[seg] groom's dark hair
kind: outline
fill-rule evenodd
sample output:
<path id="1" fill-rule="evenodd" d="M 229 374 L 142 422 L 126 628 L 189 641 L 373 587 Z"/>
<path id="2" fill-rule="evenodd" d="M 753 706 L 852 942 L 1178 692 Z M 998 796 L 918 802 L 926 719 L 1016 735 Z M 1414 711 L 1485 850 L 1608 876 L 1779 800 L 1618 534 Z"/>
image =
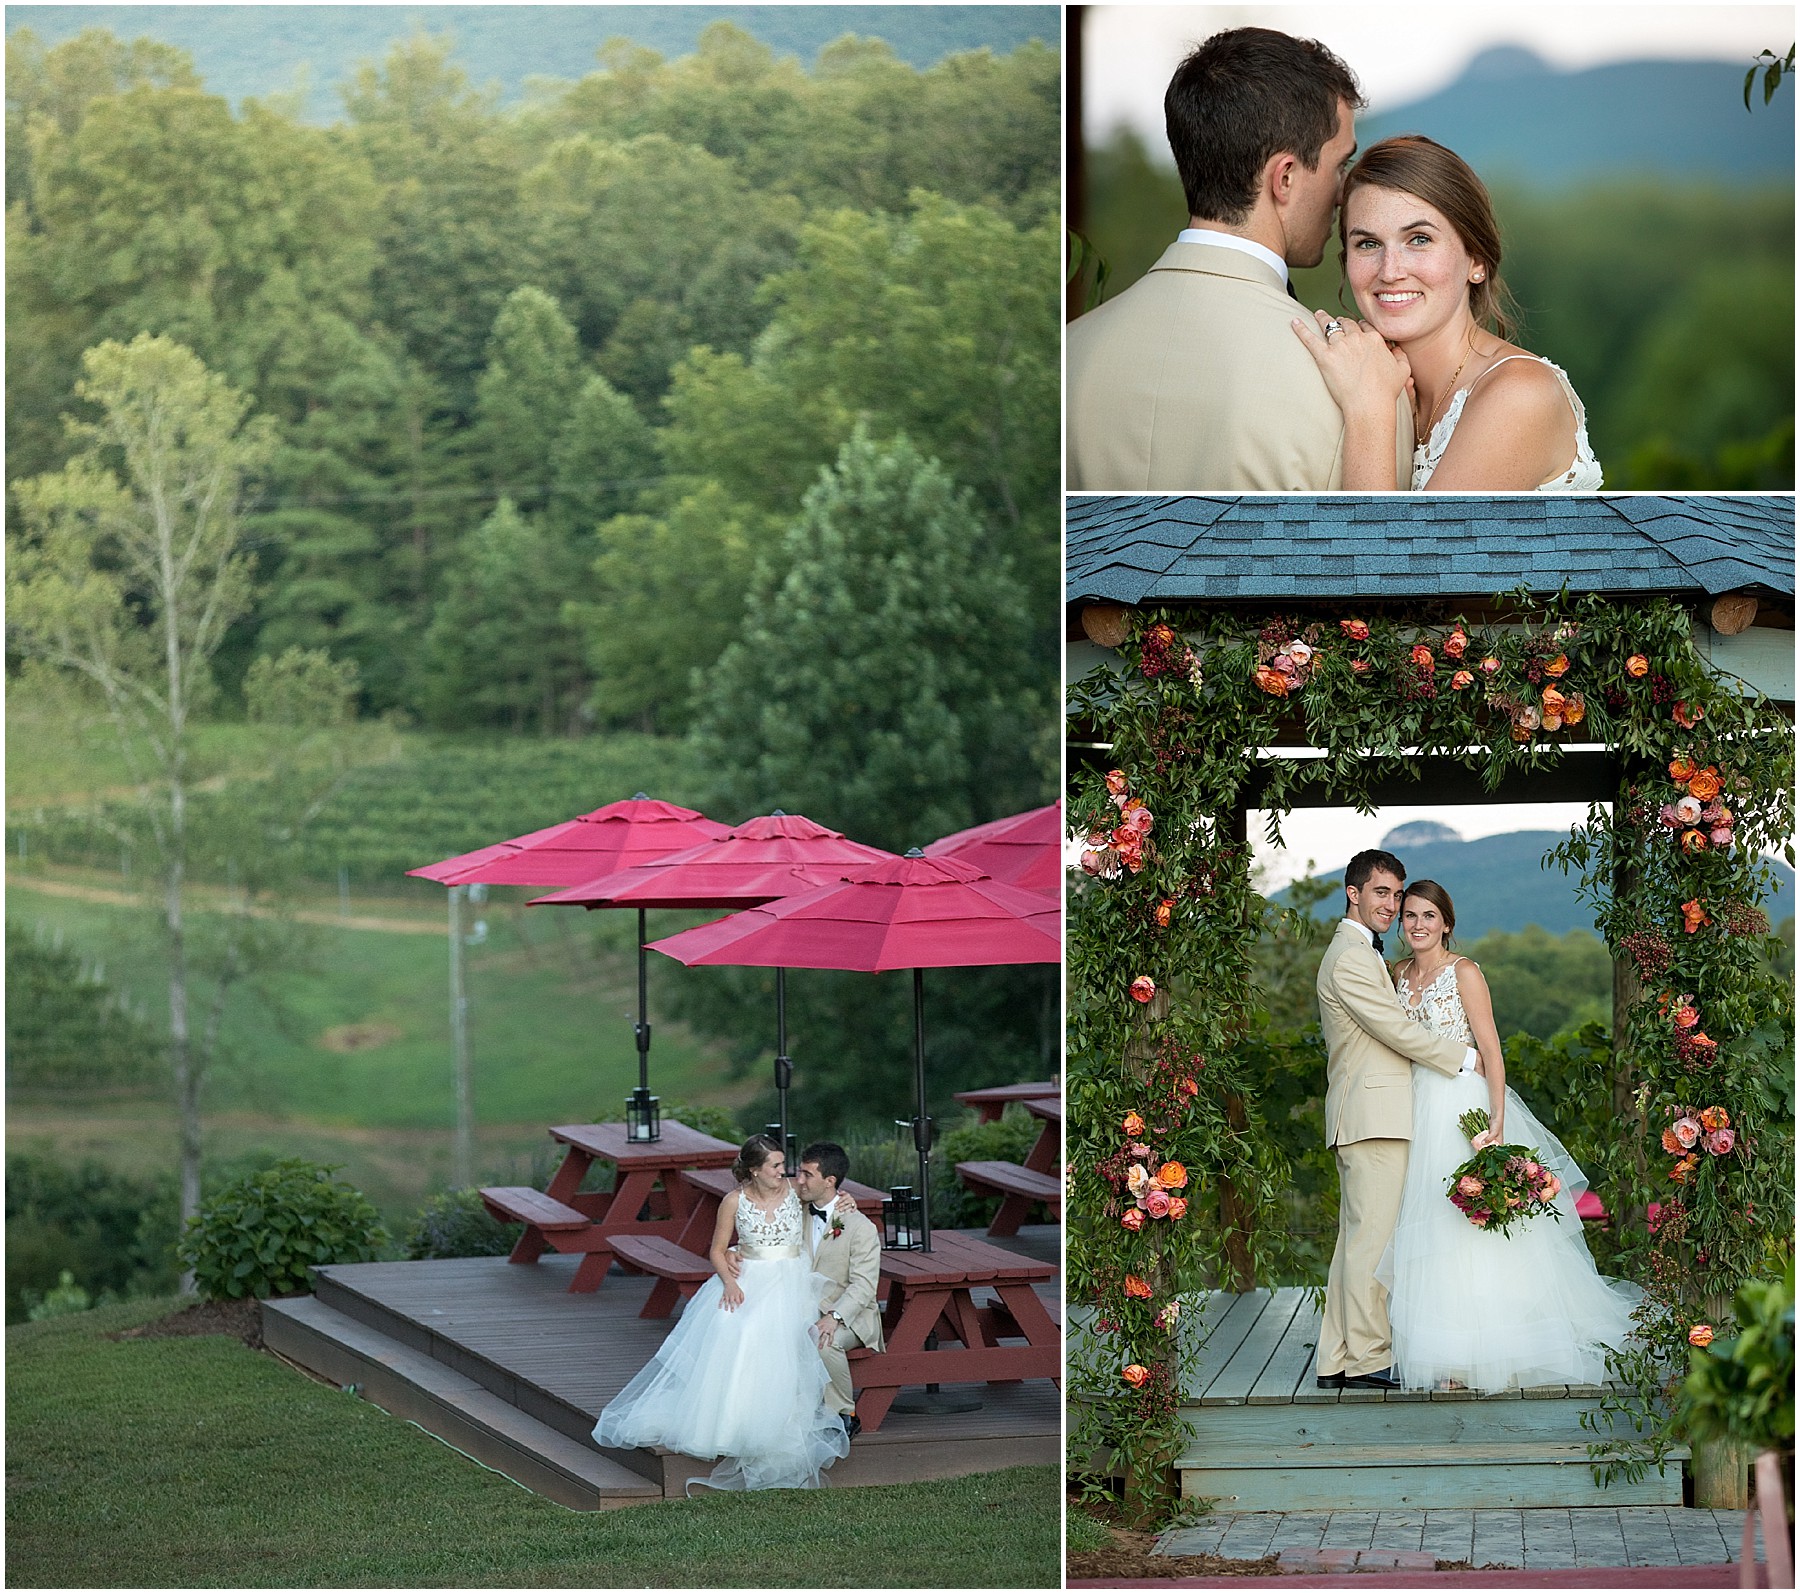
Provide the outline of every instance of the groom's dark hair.
<path id="1" fill-rule="evenodd" d="M 1272 156 L 1291 151 L 1310 170 L 1316 170 L 1323 147 L 1336 133 L 1339 102 L 1346 100 L 1354 111 L 1365 104 L 1351 70 L 1324 45 L 1268 29 L 1249 27 L 1219 32 L 1194 49 L 1177 68 L 1164 96 L 1167 134 L 1184 189 L 1190 216 L 1232 224 L 1244 222 L 1254 205 L 1259 174 Z"/>
<path id="2" fill-rule="evenodd" d="M 1356 854 L 1345 867 L 1343 884 L 1346 890 L 1352 889 L 1361 890 L 1376 871 L 1388 872 L 1404 883 L 1406 875 L 1405 867 L 1394 854 L 1378 849 L 1367 849 Z"/>
<path id="3" fill-rule="evenodd" d="M 834 1180 L 840 1188 L 848 1176 L 850 1164 L 847 1153 L 841 1145 L 829 1142 L 816 1142 L 807 1146 L 801 1154 L 800 1162 L 816 1164 L 821 1176 Z"/>

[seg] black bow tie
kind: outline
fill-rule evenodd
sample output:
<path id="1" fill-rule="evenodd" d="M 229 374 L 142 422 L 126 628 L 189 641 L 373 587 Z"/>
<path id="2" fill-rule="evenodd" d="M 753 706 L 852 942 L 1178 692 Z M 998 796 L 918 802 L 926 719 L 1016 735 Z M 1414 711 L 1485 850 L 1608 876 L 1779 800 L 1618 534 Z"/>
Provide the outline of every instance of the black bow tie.
<path id="1" fill-rule="evenodd" d="M 1384 955 L 1384 947 L 1381 935 L 1372 931 L 1372 941 L 1373 949 L 1380 955 Z"/>
<path id="2" fill-rule="evenodd" d="M 1290 278 L 1286 284 L 1286 291 L 1289 298 L 1299 301 L 1299 296 Z"/>
<path id="3" fill-rule="evenodd" d="M 829 1219 L 832 1211 L 831 1207 L 821 1207 L 815 1204 L 809 1204 L 809 1209 L 814 1216 L 824 1219 Z"/>

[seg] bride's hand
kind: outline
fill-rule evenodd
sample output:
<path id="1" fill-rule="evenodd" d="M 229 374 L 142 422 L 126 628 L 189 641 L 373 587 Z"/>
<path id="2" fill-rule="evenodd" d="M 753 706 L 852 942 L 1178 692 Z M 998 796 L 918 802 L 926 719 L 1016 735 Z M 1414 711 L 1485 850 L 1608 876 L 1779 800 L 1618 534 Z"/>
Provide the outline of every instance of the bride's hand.
<path id="1" fill-rule="evenodd" d="M 734 1311 L 743 1303 L 745 1297 L 742 1288 L 733 1280 L 724 1280 L 719 1309 L 729 1312 Z"/>
<path id="2" fill-rule="evenodd" d="M 834 1205 L 837 1213 L 846 1214 L 857 1209 L 857 1203 L 854 1197 L 847 1192 L 840 1192 Z"/>
<path id="3" fill-rule="evenodd" d="M 1349 317 L 1334 318 L 1326 311 L 1315 311 L 1311 322 L 1296 318 L 1290 325 L 1312 356 L 1335 403 L 1345 415 L 1390 411 L 1411 380 L 1410 366 L 1404 353 L 1389 346 L 1385 339 L 1368 324 Z"/>
<path id="4" fill-rule="evenodd" d="M 1503 1129 L 1499 1126 L 1491 1126 L 1476 1134 L 1470 1141 L 1472 1149 L 1478 1151 L 1486 1149 L 1491 1146 L 1501 1144 L 1503 1140 Z"/>

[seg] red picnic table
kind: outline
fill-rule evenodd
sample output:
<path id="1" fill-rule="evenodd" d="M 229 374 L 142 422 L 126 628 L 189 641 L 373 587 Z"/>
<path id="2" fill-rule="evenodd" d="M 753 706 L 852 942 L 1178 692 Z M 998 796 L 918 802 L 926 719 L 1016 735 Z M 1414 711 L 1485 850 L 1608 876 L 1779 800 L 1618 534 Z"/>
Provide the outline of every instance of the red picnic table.
<path id="1" fill-rule="evenodd" d="M 658 1141 L 632 1140 L 625 1123 L 555 1126 L 548 1133 L 566 1148 L 564 1160 L 544 1193 L 525 1187 L 488 1187 L 480 1195 L 497 1220 L 527 1225 L 508 1260 L 516 1264 L 533 1264 L 545 1250 L 582 1255 L 569 1291 L 590 1292 L 599 1288 L 612 1261 L 612 1239 L 626 1235 L 677 1236 L 697 1201 L 697 1191 L 678 1176 L 686 1170 L 728 1168 L 740 1149 L 675 1121 L 663 1123 Z M 618 1168 L 614 1191 L 583 1193 L 578 1188 L 595 1160 L 611 1160 Z"/>
<path id="2" fill-rule="evenodd" d="M 1031 1285 L 1056 1277 L 1055 1264 L 1031 1260 L 950 1230 L 932 1233 L 932 1250 L 883 1250 L 880 1274 L 890 1287 L 883 1316 L 884 1352 L 861 1350 L 850 1352 L 859 1418 L 866 1431 L 878 1430 L 900 1388 L 912 1385 L 981 1382 L 1011 1382 L 1046 1376 L 1060 1386 L 1061 1335 L 1056 1320 Z M 978 1304 L 974 1291 L 991 1290 L 998 1300 Z M 927 1336 L 936 1331 L 939 1344 L 927 1350 Z M 1024 1340 L 1024 1344 L 1000 1344 L 1001 1339 Z"/>
<path id="3" fill-rule="evenodd" d="M 1059 1086 L 1051 1081 L 1034 1081 L 953 1093 L 955 1100 L 976 1109 L 979 1123 L 996 1122 L 1002 1115 L 1006 1106 L 1011 1103 L 1060 1097 Z"/>
<path id="4" fill-rule="evenodd" d="M 1041 1120 L 1043 1127 L 1023 1165 L 1001 1160 L 970 1160 L 956 1164 L 958 1178 L 978 1194 L 997 1194 L 1003 1199 L 987 1231 L 990 1237 L 1016 1236 L 1034 1202 L 1043 1202 L 1060 1218 L 1062 1186 L 1059 1170 L 1063 1114 L 1060 1094 L 1021 1097 L 1017 1092 L 1028 1087 L 999 1087 L 993 1092 L 968 1092 L 958 1098 L 966 1100 L 972 1096 L 995 1096 L 1002 1090 L 1014 1093 L 1008 1099 L 1019 1102 L 1029 1114 Z M 1004 1101 L 993 1108 L 996 1117 L 1005 1107 Z"/>

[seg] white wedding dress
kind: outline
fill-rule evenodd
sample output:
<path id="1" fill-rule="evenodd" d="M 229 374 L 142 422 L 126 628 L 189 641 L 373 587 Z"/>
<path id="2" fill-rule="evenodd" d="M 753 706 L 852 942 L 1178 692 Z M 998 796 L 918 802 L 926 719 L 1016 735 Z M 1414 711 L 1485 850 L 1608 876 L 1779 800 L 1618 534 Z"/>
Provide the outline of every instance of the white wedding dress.
<path id="1" fill-rule="evenodd" d="M 822 1469 L 848 1453 L 849 1440 L 843 1421 L 827 1404 L 828 1373 L 809 1332 L 819 1315 L 818 1303 L 828 1282 L 810 1268 L 803 1243 L 804 1208 L 791 1188 L 773 1214 L 766 1215 L 739 1193 L 736 1222 L 743 1303 L 729 1313 L 720 1307 L 723 1285 L 716 1275 L 699 1288 L 655 1356 L 602 1411 L 592 1437 L 603 1447 L 625 1449 L 656 1445 L 699 1459 L 725 1458 L 703 1482 L 719 1489 L 820 1488 Z"/>
<path id="2" fill-rule="evenodd" d="M 1571 406 L 1576 420 L 1576 446 L 1574 460 L 1564 472 L 1539 485 L 1534 491 L 1549 493 L 1570 493 L 1598 491 L 1603 484 L 1603 473 L 1589 442 L 1585 410 L 1566 373 L 1549 360 L 1529 355 L 1509 355 L 1497 361 L 1467 386 L 1454 393 L 1446 412 L 1425 440 L 1416 444 L 1411 488 L 1416 491 L 1425 488 L 1447 448 L 1470 392 L 1486 374 L 1511 360 L 1532 359 L 1548 368 L 1555 375 Z"/>
<path id="3" fill-rule="evenodd" d="M 1413 1133 L 1399 1218 L 1376 1278 L 1389 1289 L 1394 1374 L 1407 1390 L 1432 1390 L 1452 1380 L 1484 1394 L 1533 1385 L 1604 1382 L 1606 1350 L 1625 1343 L 1640 1292 L 1636 1286 L 1598 1275 L 1574 1206 L 1587 1181 L 1560 1142 L 1509 1086 L 1505 1096 L 1504 1142 L 1535 1148 L 1562 1181 L 1554 1220 L 1548 1212 L 1513 1225 L 1508 1236 L 1476 1228 L 1447 1198 L 1450 1175 L 1474 1153 L 1456 1120 L 1471 1108 L 1488 1108 L 1488 1083 L 1479 1075 L 1446 1076 L 1426 1067 L 1413 1068 Z M 1419 993 L 1399 985 L 1403 1010 L 1435 1033 L 1474 1045 L 1472 1032 L 1458 992 L 1454 959 Z"/>

